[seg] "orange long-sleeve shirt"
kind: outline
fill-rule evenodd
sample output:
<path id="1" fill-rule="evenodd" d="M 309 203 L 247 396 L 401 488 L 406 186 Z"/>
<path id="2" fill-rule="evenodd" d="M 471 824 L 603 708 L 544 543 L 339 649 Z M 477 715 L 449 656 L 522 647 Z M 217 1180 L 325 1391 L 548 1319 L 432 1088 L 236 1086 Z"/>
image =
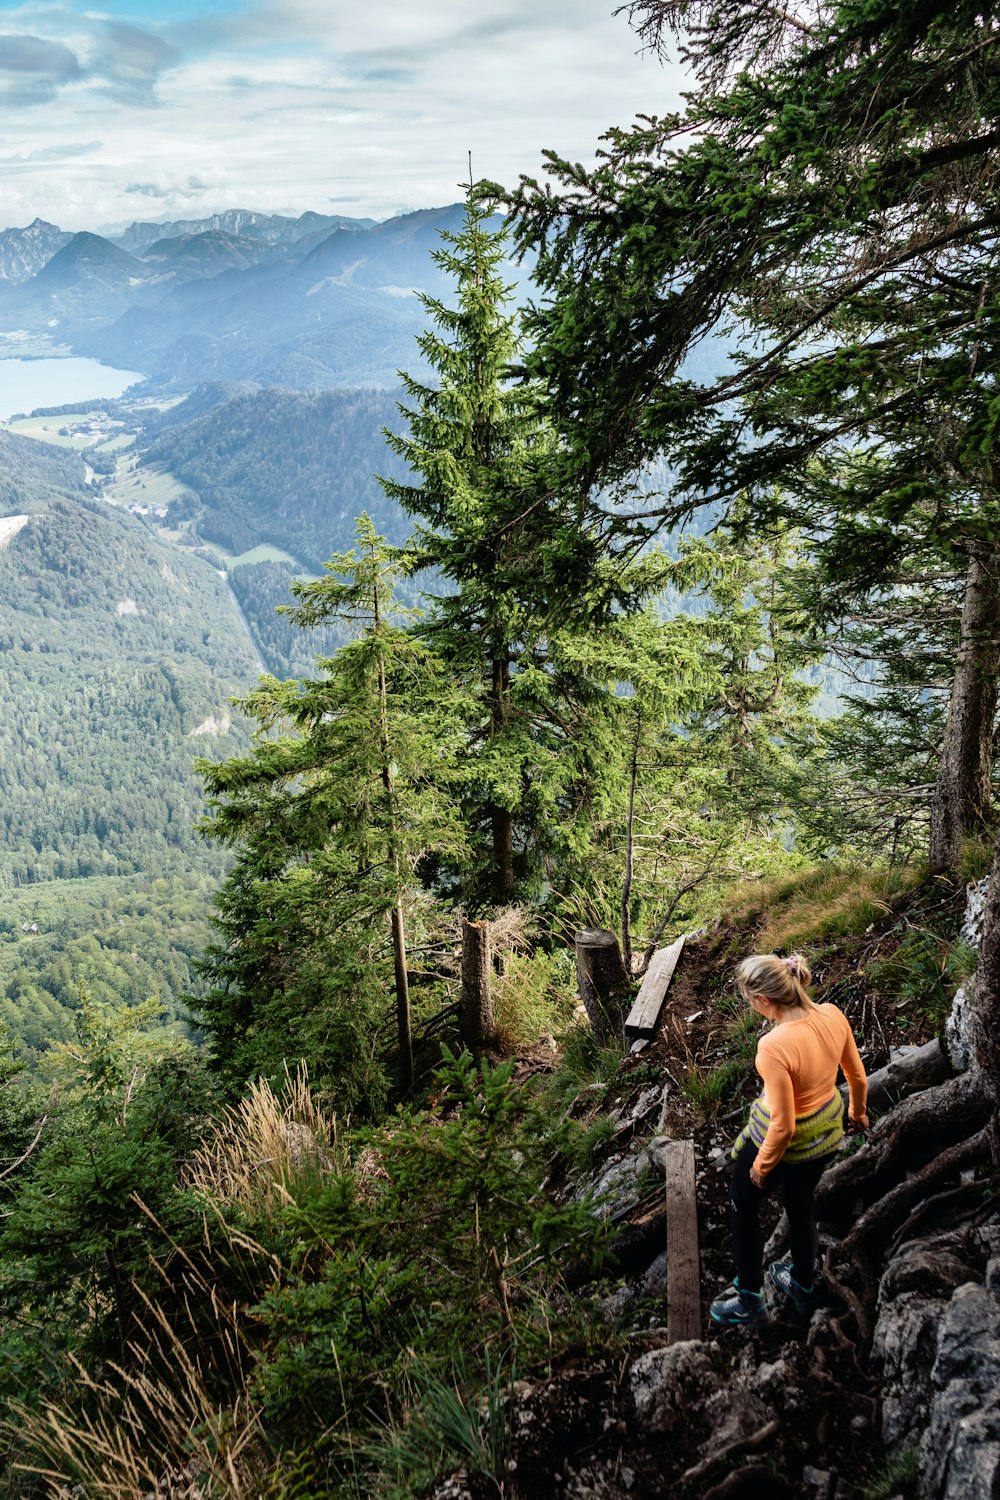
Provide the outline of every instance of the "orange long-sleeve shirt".
<path id="1" fill-rule="evenodd" d="M 762 1100 L 770 1112 L 770 1121 L 763 1144 L 754 1160 L 754 1168 L 764 1177 L 779 1163 L 795 1131 L 796 1117 L 809 1116 L 829 1101 L 835 1091 L 838 1068 L 842 1068 L 849 1084 L 851 1118 L 858 1119 L 866 1113 L 867 1080 L 851 1027 L 843 1013 L 832 1002 L 814 1006 L 802 1018 L 778 1024 L 760 1039 L 754 1064 L 765 1085 Z"/>

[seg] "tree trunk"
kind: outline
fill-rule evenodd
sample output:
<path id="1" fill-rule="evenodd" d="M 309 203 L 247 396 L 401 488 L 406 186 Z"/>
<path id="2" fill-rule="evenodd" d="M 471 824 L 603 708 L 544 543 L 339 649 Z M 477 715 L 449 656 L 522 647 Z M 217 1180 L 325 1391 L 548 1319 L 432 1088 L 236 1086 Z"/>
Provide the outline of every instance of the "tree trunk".
<path id="1" fill-rule="evenodd" d="M 391 912 L 391 929 L 393 949 L 398 1041 L 400 1053 L 400 1092 L 405 1096 L 412 1086 L 414 1073 L 412 1037 L 404 922 L 402 905 L 403 873 L 399 847 L 394 789 L 391 766 L 392 760 L 384 654 L 380 654 L 378 660 L 379 724 L 382 766 L 381 777 L 385 798 L 388 840 L 388 855 L 395 883 L 395 900 Z M 379 595 L 376 586 L 373 603 L 373 632 L 381 636 L 382 622 Z M 372 561 L 375 562 L 375 546 L 372 542 Z"/>
<path id="2" fill-rule="evenodd" d="M 413 1054 L 404 922 L 401 903 L 398 899 L 391 916 L 397 1015 L 397 1027 L 400 1052 L 400 1092 L 405 1096 L 413 1085 Z"/>
<path id="3" fill-rule="evenodd" d="M 490 924 L 485 921 L 471 922 L 463 919 L 462 939 L 460 1034 L 463 1044 L 472 1049 L 478 1048 L 493 1035 L 495 1030 L 491 999 L 491 983 Z"/>
<path id="4" fill-rule="evenodd" d="M 612 932 L 587 928 L 577 933 L 575 941 L 577 972 L 580 995 L 599 1045 L 623 1044 L 624 1036 L 623 1024 L 624 1016 L 622 1001 L 630 994 L 630 982 L 624 966 L 617 939 Z"/>
<path id="5" fill-rule="evenodd" d="M 493 864 L 493 888 L 494 898 L 498 905 L 510 904 L 514 898 L 513 847 L 514 816 L 512 812 L 495 804 L 490 809 Z M 492 660 L 491 716 L 490 739 L 497 740 L 507 727 L 510 705 L 510 661 L 505 651 Z"/>
<path id="6" fill-rule="evenodd" d="M 967 571 L 960 638 L 947 723 L 931 814 L 929 862 L 933 872 L 952 872 L 956 868 L 963 838 L 985 831 L 990 810 L 992 741 L 1000 671 L 1000 574 L 996 555 L 984 558 L 971 554 Z"/>
<path id="7" fill-rule="evenodd" d="M 992 1157 L 995 1165 L 1000 1167 L 1000 839 L 998 839 L 992 866 L 987 901 L 983 919 L 982 936 L 976 971 L 973 980 L 973 1071 L 979 1079 L 992 1108 L 992 1118 L 990 1124 Z"/>
<path id="8" fill-rule="evenodd" d="M 637 783 L 639 746 L 641 736 L 642 720 L 641 704 L 636 703 L 634 736 L 631 747 L 629 791 L 626 832 L 625 866 L 621 894 L 622 948 L 625 971 L 629 976 L 632 972 L 632 960 L 630 904 L 634 872 L 634 818 Z"/>

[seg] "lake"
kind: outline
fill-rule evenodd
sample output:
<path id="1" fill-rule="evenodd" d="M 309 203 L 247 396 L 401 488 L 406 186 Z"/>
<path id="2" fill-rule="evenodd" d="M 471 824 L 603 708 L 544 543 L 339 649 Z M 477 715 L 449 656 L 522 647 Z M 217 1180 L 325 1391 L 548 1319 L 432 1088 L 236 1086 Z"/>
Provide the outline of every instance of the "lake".
<path id="1" fill-rule="evenodd" d="M 0 420 L 7 420 L 15 413 L 26 414 L 38 407 L 61 406 L 76 402 L 120 396 L 128 386 L 145 378 L 140 372 L 120 370 L 83 357 L 29 359 L 0 358 Z"/>

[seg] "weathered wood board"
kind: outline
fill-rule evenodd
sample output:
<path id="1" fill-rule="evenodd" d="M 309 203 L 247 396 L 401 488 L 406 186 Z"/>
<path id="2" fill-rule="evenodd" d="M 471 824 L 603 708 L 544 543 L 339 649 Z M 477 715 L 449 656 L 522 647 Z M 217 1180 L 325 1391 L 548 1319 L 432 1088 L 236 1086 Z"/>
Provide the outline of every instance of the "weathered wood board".
<path id="1" fill-rule="evenodd" d="M 655 1028 L 672 978 L 684 946 L 685 938 L 682 936 L 667 948 L 658 951 L 651 960 L 638 994 L 625 1022 L 626 1035 L 632 1037 L 651 1036 Z"/>
<path id="2" fill-rule="evenodd" d="M 667 1245 L 667 1327 L 669 1343 L 701 1338 L 700 1271 L 698 1237 L 694 1140 L 671 1141 L 665 1148 L 666 1233 Z"/>

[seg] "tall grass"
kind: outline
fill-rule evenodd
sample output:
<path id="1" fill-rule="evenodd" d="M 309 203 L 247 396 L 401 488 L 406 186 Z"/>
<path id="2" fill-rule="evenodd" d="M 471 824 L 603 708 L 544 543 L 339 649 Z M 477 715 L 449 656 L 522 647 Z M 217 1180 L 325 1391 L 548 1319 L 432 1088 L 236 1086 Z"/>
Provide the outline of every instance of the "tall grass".
<path id="1" fill-rule="evenodd" d="M 18 1407 L 1 1426 L 22 1457 L 14 1467 L 59 1500 L 269 1500 L 282 1492 L 261 1438 L 259 1410 L 251 1391 L 256 1355 L 245 1332 L 246 1308 L 282 1271 L 279 1262 L 247 1233 L 226 1223 L 226 1207 L 238 1209 L 237 1222 L 266 1224 L 341 1164 L 336 1125 L 314 1102 L 304 1069 L 287 1079 L 281 1096 L 259 1080 L 238 1104 L 225 1112 L 192 1156 L 185 1183 L 205 1203 L 204 1245 L 188 1250 L 176 1244 L 165 1261 L 152 1263 L 162 1282 L 158 1296 L 133 1283 L 132 1293 L 140 1310 L 125 1361 L 109 1364 L 100 1380 L 70 1355 L 70 1376 L 60 1400 L 46 1400 L 37 1408 Z M 157 1223 L 160 1241 L 171 1236 Z"/>
<path id="2" fill-rule="evenodd" d="M 280 1097 L 265 1080 L 255 1080 L 239 1103 L 225 1111 L 208 1137 L 194 1153 L 186 1174 L 186 1184 L 201 1196 L 217 1204 L 236 1205 L 250 1218 L 271 1218 L 304 1191 L 309 1192 L 324 1175 L 344 1164 L 339 1150 L 336 1121 L 322 1112 L 312 1096 L 304 1064 L 295 1074 L 288 1074 Z"/>

